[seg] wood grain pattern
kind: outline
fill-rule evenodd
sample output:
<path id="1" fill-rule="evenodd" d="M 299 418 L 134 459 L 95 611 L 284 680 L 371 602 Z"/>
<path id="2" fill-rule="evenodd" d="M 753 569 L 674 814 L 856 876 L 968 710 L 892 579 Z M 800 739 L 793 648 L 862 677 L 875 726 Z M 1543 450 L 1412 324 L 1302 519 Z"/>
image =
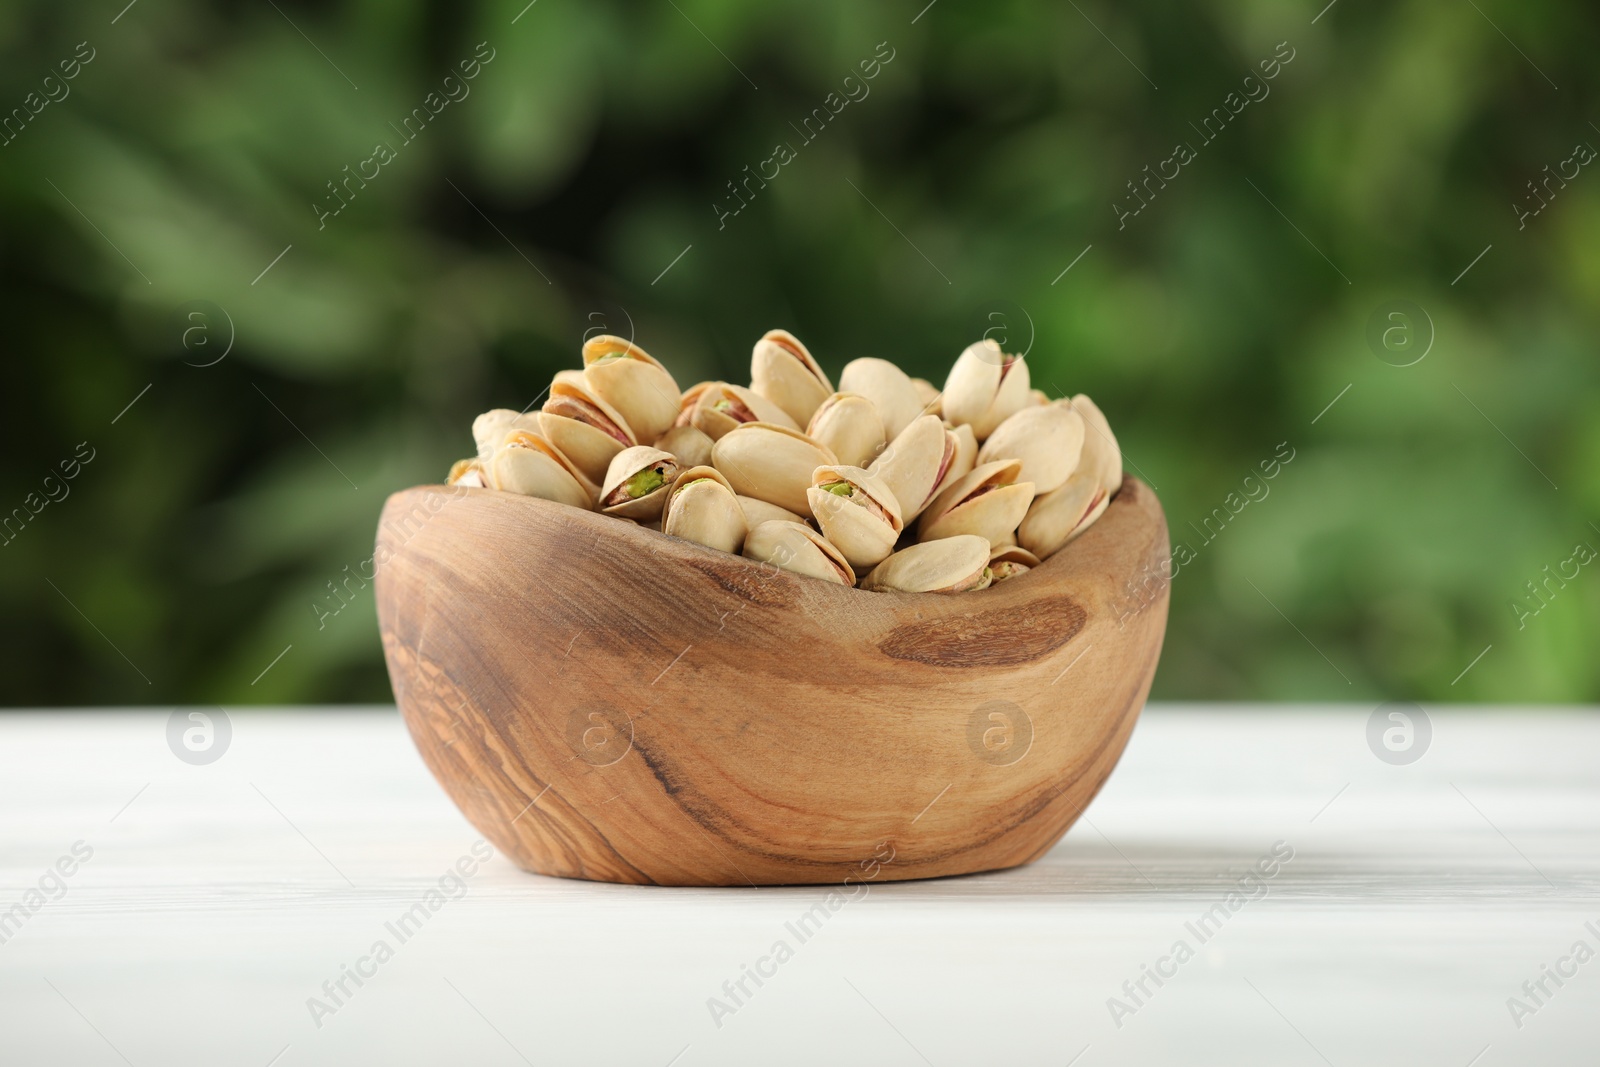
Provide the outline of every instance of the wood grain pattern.
<path id="1" fill-rule="evenodd" d="M 946 596 L 864 592 L 800 577 L 599 515 L 491 490 L 421 487 L 391 496 L 379 525 L 376 593 L 383 644 L 399 708 L 426 763 L 469 820 L 521 867 L 546 874 L 627 883 L 726 885 L 843 882 L 892 849 L 876 880 L 920 878 L 1010 867 L 1039 858 L 1061 837 L 1115 766 L 1150 687 L 1165 630 L 1166 597 L 1167 528 L 1154 493 L 1131 477 L 1103 517 L 1077 541 L 1031 573 L 980 592 Z"/>

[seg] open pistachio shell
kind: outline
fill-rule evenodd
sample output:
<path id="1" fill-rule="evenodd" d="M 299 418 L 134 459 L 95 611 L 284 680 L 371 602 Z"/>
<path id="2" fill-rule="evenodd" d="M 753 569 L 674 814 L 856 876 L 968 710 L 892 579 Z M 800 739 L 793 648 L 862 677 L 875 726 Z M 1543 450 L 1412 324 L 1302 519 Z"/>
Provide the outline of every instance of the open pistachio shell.
<path id="1" fill-rule="evenodd" d="M 812 473 L 817 467 L 838 462 L 833 453 L 797 430 L 782 426 L 756 422 L 741 425 L 716 441 L 712 454 L 713 465 L 723 473 L 737 493 L 763 500 L 804 516 L 810 514 L 807 491 L 812 485 Z"/>
<path id="2" fill-rule="evenodd" d="M 475 458 L 458 460 L 452 465 L 446 480 L 446 485 L 469 487 L 487 487 L 487 482 L 482 459 Z"/>
<path id="3" fill-rule="evenodd" d="M 832 450 L 842 464 L 862 466 L 871 462 L 886 445 L 883 423 L 875 405 L 862 395 L 841 392 L 830 395 L 818 406 L 807 427 L 807 435 Z"/>
<path id="4" fill-rule="evenodd" d="M 953 424 L 971 424 L 977 438 L 982 442 L 1003 421 L 1022 408 L 1031 404 L 1031 391 L 1027 364 L 1023 358 L 1004 354 L 997 343 L 987 338 L 969 346 L 956 361 L 947 377 L 942 404 L 944 418 Z"/>
<path id="5" fill-rule="evenodd" d="M 862 580 L 861 589 L 881 591 L 952 593 L 986 588 L 992 580 L 988 565 L 990 550 L 988 540 L 976 535 L 958 535 L 941 539 L 922 542 L 893 553 L 880 563 Z"/>
<path id="6" fill-rule="evenodd" d="M 935 495 L 936 488 L 945 478 L 958 453 L 959 442 L 938 417 L 930 414 L 916 418 L 889 444 L 869 466 L 869 471 L 884 480 L 900 505 L 903 520 L 909 523 L 920 514 Z"/>
<path id="7" fill-rule="evenodd" d="M 1085 426 L 1082 416 L 1070 405 L 1049 405 L 1023 407 L 999 425 L 984 443 L 976 458 L 980 464 L 1002 459 L 1017 459 L 1022 465 L 1019 480 L 1033 481 L 1037 494 L 1042 495 L 1059 487 L 1078 465 L 1085 441 Z"/>
<path id="8" fill-rule="evenodd" d="M 669 490 L 683 467 L 672 453 L 650 446 L 633 446 L 620 452 L 611 462 L 599 495 L 600 510 L 605 514 L 622 516 L 648 522 L 660 517 Z"/>
<path id="9" fill-rule="evenodd" d="M 1114 496 L 1121 486 L 1123 475 L 1120 447 L 1104 414 L 1087 395 L 1077 394 L 1068 403 L 1079 413 L 1085 425 L 1085 446 L 1080 465 L 1092 464 L 1100 473 L 1101 481 L 1108 494 Z"/>
<path id="10" fill-rule="evenodd" d="M 701 431 L 692 426 L 685 425 L 672 427 L 655 442 L 655 447 L 670 452 L 686 467 L 709 465 L 713 441 Z"/>
<path id="11" fill-rule="evenodd" d="M 723 475 L 712 467 L 700 465 L 684 470 L 669 489 L 663 512 L 661 527 L 664 533 L 730 553 L 739 553 L 747 533 L 748 523 L 737 497 Z"/>
<path id="12" fill-rule="evenodd" d="M 524 429 L 539 433 L 538 421 L 533 417 L 510 409 L 493 409 L 478 416 L 473 421 L 472 431 L 479 459 L 488 461 L 511 429 Z"/>
<path id="13" fill-rule="evenodd" d="M 888 486 L 880 478 L 855 465 L 823 465 L 815 469 L 807 495 L 811 510 L 822 533 L 841 552 L 852 567 L 862 569 L 873 566 L 891 554 L 903 528 L 899 506 Z"/>
<path id="14" fill-rule="evenodd" d="M 674 422 L 674 427 L 692 425 L 692 419 L 694 411 L 700 397 L 705 390 L 718 383 L 711 381 L 703 381 L 694 384 L 683 391 L 680 397 L 679 406 L 679 412 Z"/>
<path id="15" fill-rule="evenodd" d="M 946 433 L 953 439 L 954 445 L 943 476 L 930 494 L 930 499 L 970 472 L 976 465 L 980 447 L 970 425 L 964 424 L 951 428 L 949 424 L 945 424 Z"/>
<path id="16" fill-rule="evenodd" d="M 875 405 L 882 420 L 886 439 L 892 441 L 915 419 L 924 413 L 922 399 L 912 379 L 893 363 L 879 358 L 866 357 L 854 360 L 843 367 L 838 390 L 865 396 Z"/>
<path id="17" fill-rule="evenodd" d="M 583 344 L 584 375 L 593 390 L 623 416 L 637 441 L 652 442 L 674 423 L 679 413 L 681 394 L 672 376 L 661 364 L 642 349 L 628 341 L 611 335 L 598 335 Z"/>
<path id="18" fill-rule="evenodd" d="M 1001 460 L 979 466 L 938 495 L 921 516 L 918 527 L 918 539 L 924 541 L 940 539 L 960 534 L 974 534 L 983 537 L 992 544 L 1000 541 L 1015 530 L 1026 514 L 1034 495 L 1033 483 L 1018 480 L 1022 466 L 1018 460 Z"/>
<path id="19" fill-rule="evenodd" d="M 1037 566 L 1042 562 L 1032 552 L 1015 545 L 1001 545 L 993 548 L 990 555 L 989 566 L 994 583 L 1018 576 Z"/>
<path id="20" fill-rule="evenodd" d="M 844 585 L 855 585 L 855 573 L 838 549 L 813 529 L 801 523 L 769 521 L 753 527 L 747 535 L 743 550 L 743 556 L 801 574 Z"/>
<path id="21" fill-rule="evenodd" d="M 800 426 L 777 404 L 744 387 L 723 382 L 714 382 L 701 392 L 691 417 L 691 424 L 715 441 L 740 425 L 756 422 L 782 426 L 797 430 Z"/>
<path id="22" fill-rule="evenodd" d="M 767 332 L 752 348 L 751 387 L 753 391 L 778 405 L 795 423 L 797 427 L 807 425 L 817 408 L 834 390 L 831 382 L 805 346 L 787 330 L 775 329 Z"/>
<path id="23" fill-rule="evenodd" d="M 499 490 L 538 497 L 586 510 L 593 508 L 594 487 L 553 445 L 538 434 L 525 430 L 511 430 L 495 450 L 487 468 L 491 486 Z"/>
<path id="24" fill-rule="evenodd" d="M 942 392 L 928 380 L 921 378 L 911 378 L 912 383 L 917 391 L 923 413 L 930 413 L 942 416 Z"/>
<path id="25" fill-rule="evenodd" d="M 542 434 L 592 481 L 599 482 L 604 479 L 611 460 L 623 449 L 638 444 L 624 417 L 596 394 L 580 373 L 562 372 L 552 383 L 538 420 Z"/>
<path id="26" fill-rule="evenodd" d="M 767 521 L 805 522 L 804 516 L 773 504 L 744 495 L 738 495 L 737 498 L 746 517 L 748 527 L 753 528 Z"/>
<path id="27" fill-rule="evenodd" d="M 1080 466 L 1061 487 L 1038 498 L 1030 508 L 1017 531 L 1019 544 L 1042 559 L 1046 559 L 1082 533 L 1103 513 L 1109 503 L 1110 497 L 1097 472 L 1087 466 Z"/>

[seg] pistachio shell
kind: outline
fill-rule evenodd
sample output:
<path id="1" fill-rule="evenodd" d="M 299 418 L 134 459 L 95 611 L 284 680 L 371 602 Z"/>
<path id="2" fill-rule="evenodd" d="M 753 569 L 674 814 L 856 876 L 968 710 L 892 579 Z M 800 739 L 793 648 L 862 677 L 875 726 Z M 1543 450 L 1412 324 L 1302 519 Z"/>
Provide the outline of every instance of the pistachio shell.
<path id="1" fill-rule="evenodd" d="M 754 527 L 748 533 L 743 550 L 743 556 L 801 574 L 844 585 L 855 585 L 855 574 L 838 549 L 810 527 L 800 523 L 769 520 Z"/>
<path id="2" fill-rule="evenodd" d="M 943 417 L 953 424 L 971 424 L 978 440 L 982 441 L 1004 420 L 1031 402 L 1031 391 L 1027 364 L 1023 358 L 1004 354 L 997 343 L 987 338 L 969 346 L 956 361 L 947 378 L 943 399 Z"/>
<path id="3" fill-rule="evenodd" d="M 606 514 L 632 518 L 647 522 L 659 518 L 668 493 L 682 466 L 672 453 L 650 446 L 633 446 L 620 452 L 611 462 L 599 495 L 600 510 Z"/>
<path id="4" fill-rule="evenodd" d="M 691 386 L 682 392 L 679 404 L 679 413 L 674 422 L 674 427 L 691 425 L 693 413 L 700 397 L 705 390 L 718 383 L 711 381 L 702 381 Z"/>
<path id="5" fill-rule="evenodd" d="M 833 392 L 833 386 L 806 346 L 786 330 L 776 329 L 767 332 L 753 347 L 751 369 L 751 390 L 779 406 L 799 427 L 807 424 L 822 401 Z"/>
<path id="6" fill-rule="evenodd" d="M 523 429 L 538 432 L 539 428 L 537 420 L 520 412 L 509 409 L 493 409 L 478 416 L 473 421 L 472 430 L 479 458 L 487 461 L 512 429 Z"/>
<path id="7" fill-rule="evenodd" d="M 936 488 L 944 478 L 959 451 L 959 443 L 937 416 L 929 414 L 916 418 L 890 443 L 868 468 L 870 472 L 883 479 L 900 504 L 903 521 L 909 522 L 916 518 L 933 498 Z"/>
<path id="8" fill-rule="evenodd" d="M 609 335 L 598 335 L 583 344 L 584 374 L 590 387 L 623 416 L 637 441 L 653 441 L 672 425 L 679 413 L 681 394 L 671 375 L 661 364 L 642 349 L 628 341 Z"/>
<path id="9" fill-rule="evenodd" d="M 916 388 L 921 405 L 921 412 L 942 415 L 942 392 L 928 380 L 921 378 L 911 378 L 912 384 Z"/>
<path id="10" fill-rule="evenodd" d="M 564 372 L 556 376 L 538 419 L 541 433 L 593 482 L 602 481 L 612 459 L 622 450 L 638 443 L 623 416 L 591 389 L 580 373 Z"/>
<path id="11" fill-rule="evenodd" d="M 774 521 L 805 522 L 804 518 L 800 515 L 771 503 L 743 495 L 738 495 L 737 498 L 746 517 L 748 526 L 752 529 L 763 522 Z"/>
<path id="12" fill-rule="evenodd" d="M 716 382 L 707 387 L 700 395 L 691 417 L 691 424 L 715 441 L 740 425 L 756 422 L 782 426 L 797 430 L 799 426 L 778 405 L 746 388 L 723 382 Z"/>
<path id="13" fill-rule="evenodd" d="M 934 540 L 960 534 L 975 534 L 983 537 L 992 544 L 1001 540 L 1015 530 L 1026 514 L 1034 495 L 1033 483 L 1018 480 L 1022 464 L 1016 460 L 1003 460 L 981 465 L 940 493 L 922 514 L 918 527 L 918 540 Z"/>
<path id="14" fill-rule="evenodd" d="M 842 369 L 839 391 L 855 393 L 867 397 L 876 407 L 883 422 L 885 438 L 892 441 L 915 419 L 924 413 L 923 402 L 913 381 L 897 366 L 886 360 L 868 357 L 853 360 Z"/>
<path id="15" fill-rule="evenodd" d="M 655 447 L 672 453 L 685 467 L 709 465 L 713 442 L 708 436 L 693 426 L 684 425 L 671 428 L 655 442 Z"/>
<path id="16" fill-rule="evenodd" d="M 980 464 L 1002 459 L 1018 459 L 1022 465 L 1019 480 L 1033 481 L 1037 494 L 1042 495 L 1059 487 L 1079 464 L 1085 436 L 1084 419 L 1071 405 L 1026 406 L 999 424 L 984 443 L 976 458 Z"/>
<path id="17" fill-rule="evenodd" d="M 797 430 L 777 425 L 756 422 L 743 424 L 715 442 L 712 455 L 713 465 L 726 476 L 737 493 L 773 503 L 803 516 L 809 514 L 807 491 L 812 484 L 811 474 L 819 466 L 838 462 L 834 454 Z"/>
<path id="18" fill-rule="evenodd" d="M 1051 400 L 1045 392 L 1039 389 L 1035 388 L 1030 390 L 1030 402 L 1032 405 L 1039 406 L 1050 404 Z"/>
<path id="19" fill-rule="evenodd" d="M 1104 414 L 1087 395 L 1079 394 L 1071 399 L 1070 404 L 1082 417 L 1086 429 L 1084 453 L 1079 465 L 1093 464 L 1100 472 L 1101 481 L 1110 496 L 1119 491 L 1123 480 L 1122 459 L 1119 445 Z"/>
<path id="20" fill-rule="evenodd" d="M 859 394 L 833 393 L 818 406 L 807 427 L 807 435 L 832 450 L 842 464 L 860 466 L 871 462 L 885 446 L 885 436 L 881 417 L 871 401 Z"/>
<path id="21" fill-rule="evenodd" d="M 991 580 L 988 565 L 990 546 L 986 539 L 973 535 L 958 535 L 950 537 L 922 542 L 894 553 L 877 565 L 862 581 L 862 589 L 885 591 L 952 593 L 986 588 Z"/>
<path id="22" fill-rule="evenodd" d="M 488 467 L 492 487 L 503 491 L 538 497 L 587 510 L 593 507 L 594 494 L 592 484 L 552 445 L 538 434 L 524 430 L 511 430 L 495 450 Z"/>
<path id="23" fill-rule="evenodd" d="M 1046 559 L 1087 529 L 1105 510 L 1110 498 L 1096 471 L 1087 466 L 1080 466 L 1060 488 L 1036 499 L 1018 528 L 1018 542 L 1041 559 Z"/>
<path id="24" fill-rule="evenodd" d="M 994 584 L 1018 576 L 1039 565 L 1041 561 L 1033 553 L 1014 545 L 993 547 L 990 555 L 989 566 Z"/>
<path id="25" fill-rule="evenodd" d="M 903 528 L 900 509 L 891 491 L 880 478 L 857 466 L 831 464 L 817 467 L 812 476 L 812 486 L 807 492 L 810 508 L 822 533 L 843 555 L 853 568 L 866 568 L 877 564 L 892 552 Z M 845 492 L 839 494 L 823 486 L 845 485 Z"/>
<path id="26" fill-rule="evenodd" d="M 458 460 L 452 465 L 446 480 L 446 485 L 469 487 L 486 487 L 487 483 L 482 459 L 475 458 Z"/>
<path id="27" fill-rule="evenodd" d="M 712 467 L 700 465 L 682 471 L 669 490 L 662 515 L 662 530 L 667 534 L 730 553 L 738 553 L 744 542 L 748 527 L 746 516 L 726 478 Z"/>
<path id="28" fill-rule="evenodd" d="M 939 483 L 930 494 L 930 499 L 967 474 L 976 466 L 980 446 L 970 425 L 964 424 L 952 428 L 946 423 L 946 431 L 954 438 L 955 447 L 944 474 Z"/>

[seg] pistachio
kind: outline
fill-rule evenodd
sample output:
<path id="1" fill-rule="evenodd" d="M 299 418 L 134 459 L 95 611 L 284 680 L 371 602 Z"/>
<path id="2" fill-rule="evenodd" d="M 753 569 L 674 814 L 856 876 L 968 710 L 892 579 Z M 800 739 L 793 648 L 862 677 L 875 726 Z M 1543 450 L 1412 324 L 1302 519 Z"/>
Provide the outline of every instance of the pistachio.
<path id="1" fill-rule="evenodd" d="M 1057 402 L 1063 404 L 1069 403 L 1079 413 L 1085 424 L 1085 446 L 1080 465 L 1092 464 L 1100 471 L 1100 479 L 1109 496 L 1114 496 L 1121 486 L 1123 475 L 1120 447 L 1104 414 L 1087 395 L 1078 394 L 1069 401 Z"/>
<path id="2" fill-rule="evenodd" d="M 917 417 L 890 443 L 867 469 L 882 479 L 900 504 L 903 520 L 909 522 L 916 518 L 933 498 L 939 485 L 946 479 L 960 452 L 961 442 L 956 434 L 946 429 L 939 417 L 931 414 Z M 974 441 L 972 452 L 977 451 Z"/>
<path id="3" fill-rule="evenodd" d="M 549 442 L 538 434 L 525 430 L 511 430 L 495 450 L 488 466 L 489 480 L 492 487 L 503 491 L 538 497 L 586 510 L 593 508 L 594 496 L 593 485 Z"/>
<path id="4" fill-rule="evenodd" d="M 1083 464 L 1061 487 L 1038 498 L 1029 509 L 1017 532 L 1019 544 L 1042 559 L 1046 559 L 1082 533 L 1105 511 L 1110 499 L 1099 472 Z"/>
<path id="5" fill-rule="evenodd" d="M 740 425 L 756 422 L 782 426 L 796 430 L 800 427 L 778 405 L 746 388 L 723 382 L 716 382 L 707 387 L 698 397 L 691 419 L 691 424 L 715 441 Z"/>
<path id="6" fill-rule="evenodd" d="M 1030 390 L 1030 402 L 1032 405 L 1039 406 L 1050 404 L 1051 400 L 1045 392 L 1039 389 L 1035 388 Z"/>
<path id="7" fill-rule="evenodd" d="M 736 493 L 757 498 L 802 515 L 809 515 L 807 491 L 812 484 L 811 475 L 817 467 L 838 462 L 834 454 L 796 429 L 759 422 L 742 424 L 716 441 L 712 454 L 713 465 L 726 476 Z"/>
<path id="8" fill-rule="evenodd" d="M 969 473 L 976 465 L 980 447 L 971 426 L 966 424 L 952 427 L 947 423 L 945 427 L 947 432 L 954 440 L 954 447 L 941 479 L 930 494 L 930 498 L 942 491 L 955 481 Z"/>
<path id="9" fill-rule="evenodd" d="M 942 392 L 928 380 L 921 378 L 912 378 L 911 381 L 917 392 L 923 413 L 930 413 L 942 416 Z"/>
<path id="10" fill-rule="evenodd" d="M 990 555 L 989 566 L 994 584 L 1020 575 L 1035 567 L 1040 566 L 1041 560 L 1031 552 L 1016 545 L 1002 545 L 993 548 Z"/>
<path id="11" fill-rule="evenodd" d="M 599 335 L 588 340 L 583 344 L 584 375 L 593 391 L 619 412 L 626 421 L 636 441 L 653 441 L 672 425 L 678 416 L 681 398 L 677 383 L 661 364 L 642 349 L 628 341 L 609 335 Z"/>
<path id="12" fill-rule="evenodd" d="M 672 453 L 685 467 L 709 465 L 713 442 L 706 434 L 691 425 L 679 425 L 670 429 L 655 442 L 656 447 Z"/>
<path id="13" fill-rule="evenodd" d="M 870 463 L 883 449 L 885 442 L 883 423 L 875 405 L 868 399 L 857 394 L 839 392 L 829 396 L 818 406 L 806 429 L 806 434 L 834 452 L 841 463 L 854 466 Z"/>
<path id="14" fill-rule="evenodd" d="M 478 457 L 486 462 L 512 429 L 519 428 L 538 432 L 539 428 L 536 420 L 510 409 L 493 409 L 478 416 L 473 421 L 472 429 Z"/>
<path id="15" fill-rule="evenodd" d="M 818 407 L 833 391 L 833 386 L 807 348 L 787 330 L 775 329 L 767 332 L 753 347 L 751 369 L 751 390 L 776 404 L 793 420 L 797 428 L 808 423 Z"/>
<path id="16" fill-rule="evenodd" d="M 743 551 L 743 556 L 801 574 L 844 585 L 855 585 L 855 573 L 839 550 L 813 529 L 801 523 L 768 520 L 752 528 L 747 535 Z"/>
<path id="17" fill-rule="evenodd" d="M 446 480 L 446 485 L 469 487 L 487 487 L 482 459 L 475 458 L 458 460 L 452 465 Z"/>
<path id="18" fill-rule="evenodd" d="M 943 416 L 953 424 L 971 424 L 978 440 L 983 441 L 1001 422 L 1031 402 L 1031 391 L 1027 364 L 1023 358 L 1003 353 L 998 344 L 987 338 L 969 346 L 956 361 L 947 377 L 943 399 Z"/>
<path id="19" fill-rule="evenodd" d="M 679 404 L 679 412 L 674 422 L 674 427 L 678 427 L 692 425 L 692 417 L 699 399 L 705 390 L 719 383 L 711 381 L 702 381 L 691 386 L 682 392 Z"/>
<path id="20" fill-rule="evenodd" d="M 743 495 L 738 495 L 737 499 L 746 517 L 748 526 L 752 529 L 763 522 L 774 521 L 805 522 L 804 518 L 800 515 L 771 503 Z"/>
<path id="21" fill-rule="evenodd" d="M 886 440 L 892 441 L 915 419 L 924 413 L 922 399 L 913 381 L 899 367 L 883 359 L 864 357 L 852 361 L 843 368 L 839 385 L 840 391 L 863 395 L 875 405 L 883 423 Z"/>
<path id="22" fill-rule="evenodd" d="M 647 522 L 660 517 L 668 491 L 682 469 L 682 465 L 671 453 L 651 446 L 633 446 L 620 452 L 611 462 L 599 495 L 600 510 L 607 514 L 623 516 Z"/>
<path id="23" fill-rule="evenodd" d="M 855 569 L 874 566 L 891 553 L 903 527 L 899 505 L 883 480 L 857 466 L 829 464 L 817 467 L 812 476 L 812 487 L 806 492 L 811 510 L 822 533 Z"/>
<path id="24" fill-rule="evenodd" d="M 1079 412 L 1069 405 L 1026 406 L 1002 422 L 985 441 L 977 457 L 979 464 L 1002 459 L 1017 459 L 1021 464 L 1020 479 L 1034 482 L 1036 493 L 1042 495 L 1059 487 L 1078 465 L 1085 441 L 1085 424 Z"/>
<path id="25" fill-rule="evenodd" d="M 955 593 L 986 588 L 992 580 L 989 564 L 990 547 L 987 539 L 974 535 L 957 535 L 915 544 L 890 555 L 865 576 L 861 585 L 863 589 L 883 591 Z"/>
<path id="26" fill-rule="evenodd" d="M 747 520 L 738 500 L 726 478 L 711 466 L 693 466 L 679 474 L 668 493 L 664 507 L 661 526 L 664 533 L 729 553 L 739 552 L 745 540 L 748 528 Z"/>
<path id="27" fill-rule="evenodd" d="M 623 416 L 595 393 L 581 373 L 563 372 L 556 376 L 537 420 L 542 434 L 593 482 L 603 481 L 611 460 L 623 449 L 638 444 Z"/>
<path id="28" fill-rule="evenodd" d="M 960 534 L 977 534 L 993 544 L 1010 535 L 1022 520 L 1034 495 L 1032 482 L 1020 481 L 1021 463 L 1016 460 L 1002 460 L 978 466 L 938 495 L 921 516 L 918 527 L 918 540 L 934 540 Z"/>

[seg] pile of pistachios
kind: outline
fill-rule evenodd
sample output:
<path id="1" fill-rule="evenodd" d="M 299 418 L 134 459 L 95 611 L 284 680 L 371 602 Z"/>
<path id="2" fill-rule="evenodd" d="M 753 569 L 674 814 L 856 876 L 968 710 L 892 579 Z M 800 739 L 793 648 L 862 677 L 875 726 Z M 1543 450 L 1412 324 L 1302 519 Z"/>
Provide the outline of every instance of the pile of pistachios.
<path id="1" fill-rule="evenodd" d="M 1122 483 L 1121 453 L 1105 416 L 1086 395 L 1053 400 L 1031 386 L 1027 363 L 986 338 L 963 350 L 941 390 L 880 358 L 858 358 L 844 366 L 837 389 L 804 344 L 786 330 L 771 330 L 753 348 L 750 386 L 704 381 L 682 391 L 664 366 L 633 342 L 609 335 L 592 337 L 582 346 L 583 369 L 558 372 L 539 413 L 489 410 L 472 424 L 478 456 L 454 464 L 448 482 L 528 495 L 629 520 L 671 536 L 831 582 L 874 590 L 947 593 L 977 590 L 1024 573 L 1076 538 L 1102 514 Z"/>

